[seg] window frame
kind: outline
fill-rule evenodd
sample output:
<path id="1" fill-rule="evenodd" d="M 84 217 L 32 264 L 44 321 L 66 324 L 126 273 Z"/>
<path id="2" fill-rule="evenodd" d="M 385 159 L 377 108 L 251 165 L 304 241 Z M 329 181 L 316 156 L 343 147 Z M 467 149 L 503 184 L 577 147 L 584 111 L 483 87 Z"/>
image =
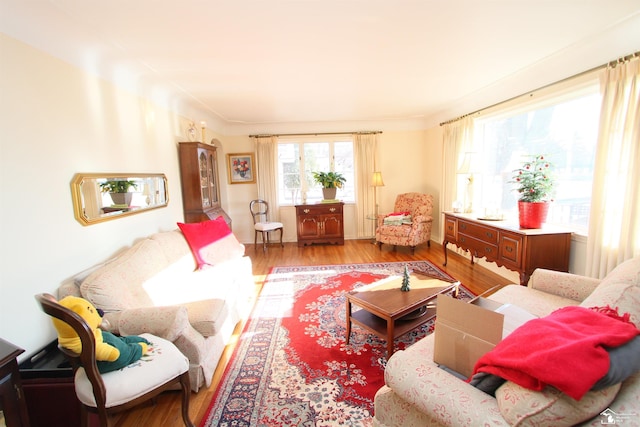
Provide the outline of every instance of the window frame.
<path id="1" fill-rule="evenodd" d="M 277 163 L 277 175 L 276 180 L 277 184 L 278 202 L 280 206 L 294 206 L 299 204 L 320 202 L 321 198 L 308 199 L 309 192 L 319 189 L 319 185 L 313 183 L 309 173 L 305 172 L 305 144 L 319 144 L 324 143 L 328 144 L 328 153 L 329 171 L 336 171 L 345 174 L 346 181 L 344 189 L 339 189 L 339 199 L 347 204 L 355 204 L 357 195 L 355 182 L 356 176 L 355 167 L 354 139 L 352 135 L 344 135 L 336 134 L 334 135 L 302 136 L 290 136 L 278 138 Z M 280 154 L 282 145 L 292 145 L 297 146 L 298 164 L 298 175 L 300 183 L 299 193 L 297 193 L 290 198 L 284 198 L 282 194 L 285 188 L 285 184 L 283 180 L 284 169 Z M 348 143 L 351 147 L 351 157 L 352 170 L 349 172 L 336 167 L 336 143 Z M 353 194 L 353 197 L 345 197 L 344 190 L 348 190 L 347 195 Z"/>
<path id="2" fill-rule="evenodd" d="M 497 153 L 487 153 L 483 141 L 484 128 L 488 122 L 503 120 L 536 111 L 540 111 L 546 108 L 563 104 L 585 97 L 598 95 L 597 100 L 598 108 L 595 115 L 599 118 L 601 100 L 598 77 L 594 75 L 563 87 L 547 90 L 541 93 L 535 93 L 529 94 L 526 101 L 522 101 L 503 106 L 496 106 L 487 111 L 481 113 L 481 117 L 474 119 L 474 137 L 469 151 L 476 153 L 476 160 L 485 166 L 490 160 L 489 156 L 497 157 Z M 505 209 L 504 203 L 502 204 L 490 201 L 491 197 L 484 195 L 488 193 L 486 180 L 497 180 L 495 173 L 491 174 L 476 171 L 473 179 L 480 182 L 478 188 L 473 190 L 473 206 L 479 207 L 475 213 L 482 217 L 487 212 L 493 213 L 497 210 L 505 214 L 507 219 L 517 215 L 517 203 L 509 204 L 509 209 Z M 560 204 L 552 203 L 547 224 L 570 229 L 574 232 L 586 236 L 588 231 L 588 205 L 587 209 L 587 220 L 586 224 L 567 222 L 558 222 L 555 220 L 564 216 L 560 211 Z M 588 146 L 593 152 L 592 167 L 594 166 L 598 134 L 597 118 L 593 136 L 593 146 Z M 460 188 L 466 187 L 459 182 L 466 177 L 458 175 L 458 200 L 463 198 Z M 508 190 L 504 189 L 504 181 L 511 179 L 510 173 L 506 180 L 502 177 L 500 180 L 503 184 L 501 195 L 514 186 L 510 185 Z M 531 152 L 527 154 L 549 154 L 545 153 Z M 562 179 L 562 175 L 557 175 L 556 180 Z M 492 189 L 494 199 L 496 189 Z M 556 192 L 560 186 L 556 184 Z M 590 174 L 593 178 L 593 168 Z M 588 197 L 590 203 L 591 193 Z"/>

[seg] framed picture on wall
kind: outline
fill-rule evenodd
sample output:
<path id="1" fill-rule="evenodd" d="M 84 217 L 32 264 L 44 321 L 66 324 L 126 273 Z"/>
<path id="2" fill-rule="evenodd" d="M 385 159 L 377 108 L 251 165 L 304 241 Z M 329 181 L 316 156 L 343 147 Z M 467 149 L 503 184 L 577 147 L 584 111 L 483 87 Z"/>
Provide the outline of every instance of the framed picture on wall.
<path id="1" fill-rule="evenodd" d="M 255 183 L 256 179 L 255 172 L 255 162 L 253 153 L 231 153 L 227 155 L 227 163 L 228 179 L 230 184 L 251 183 Z"/>

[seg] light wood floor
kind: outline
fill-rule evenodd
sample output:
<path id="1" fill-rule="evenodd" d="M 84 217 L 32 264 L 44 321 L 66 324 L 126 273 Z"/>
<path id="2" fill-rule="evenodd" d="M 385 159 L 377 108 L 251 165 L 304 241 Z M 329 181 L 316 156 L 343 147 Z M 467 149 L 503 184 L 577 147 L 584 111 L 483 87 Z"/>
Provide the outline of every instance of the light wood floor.
<path id="1" fill-rule="evenodd" d="M 404 261 L 415 260 L 429 260 L 458 280 L 474 293 L 480 294 L 496 286 L 510 283 L 508 280 L 478 265 L 472 265 L 469 260 L 449 251 L 447 267 L 442 266 L 444 255 L 441 245 L 431 242 L 431 247 L 420 245 L 413 256 L 408 248 L 398 247 L 395 252 L 391 246 L 384 245 L 381 250 L 369 240 L 347 240 L 344 246 L 318 245 L 299 248 L 296 243 L 285 243 L 284 249 L 276 244 L 263 253 L 261 245 L 257 249 L 252 245 L 247 245 L 246 254 L 251 257 L 257 292 L 272 266 L 337 264 Z M 178 392 L 166 392 L 155 401 L 126 412 L 114 415 L 111 420 L 111 425 L 128 427 L 149 426 L 178 427 L 183 425 L 180 414 L 180 397 Z M 198 393 L 191 393 L 190 413 L 194 423 L 197 427 L 205 415 L 223 371 L 233 348 L 233 339 L 226 350 L 214 375 L 212 385 L 208 388 L 201 388 Z M 237 325 L 236 335 L 242 330 L 242 325 Z"/>

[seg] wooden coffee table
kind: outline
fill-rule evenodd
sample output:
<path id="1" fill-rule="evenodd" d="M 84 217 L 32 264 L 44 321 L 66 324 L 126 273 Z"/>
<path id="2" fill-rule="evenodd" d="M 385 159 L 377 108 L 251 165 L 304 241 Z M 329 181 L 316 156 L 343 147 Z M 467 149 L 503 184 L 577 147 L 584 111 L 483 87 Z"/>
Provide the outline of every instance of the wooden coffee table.
<path id="1" fill-rule="evenodd" d="M 349 345 L 352 322 L 368 330 L 387 341 L 387 359 L 393 354 L 395 339 L 424 324 L 436 315 L 436 309 L 435 304 L 437 295 L 452 291 L 457 291 L 458 282 L 453 283 L 431 278 L 421 279 L 414 275 L 410 275 L 410 291 L 406 292 L 401 291 L 402 278 L 385 279 L 355 290 L 346 294 L 346 343 Z M 353 311 L 353 305 L 358 305 L 362 309 Z"/>

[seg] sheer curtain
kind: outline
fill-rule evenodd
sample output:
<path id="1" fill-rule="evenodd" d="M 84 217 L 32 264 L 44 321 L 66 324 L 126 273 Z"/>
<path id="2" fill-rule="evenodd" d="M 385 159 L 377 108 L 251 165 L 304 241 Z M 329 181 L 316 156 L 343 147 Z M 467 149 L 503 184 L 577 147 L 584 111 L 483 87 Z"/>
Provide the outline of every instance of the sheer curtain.
<path id="1" fill-rule="evenodd" d="M 257 181 L 258 197 L 266 201 L 269 206 L 269 217 L 270 221 L 280 221 L 280 216 L 277 192 L 277 137 L 271 136 L 269 137 L 256 137 L 256 145 Z"/>
<path id="2" fill-rule="evenodd" d="M 372 177 L 376 166 L 375 159 L 377 147 L 377 134 L 356 134 L 354 137 L 354 147 L 355 169 L 357 183 L 356 190 L 358 203 L 356 204 L 357 226 L 357 238 L 364 238 L 371 237 L 374 233 L 375 221 L 367 219 L 367 215 L 371 215 L 375 212 L 374 197 L 375 187 L 372 186 Z"/>
<path id="3" fill-rule="evenodd" d="M 637 57 L 629 61 L 603 70 L 600 77 L 601 91 L 603 96 L 591 202 L 589 233 L 587 245 L 587 275 L 601 279 L 618 264 L 625 260 L 640 255 L 640 83 L 640 61 Z"/>
<path id="4" fill-rule="evenodd" d="M 440 206 L 443 211 L 451 210 L 453 201 L 459 200 L 461 195 L 458 194 L 458 179 L 457 170 L 464 157 L 464 153 L 471 150 L 473 141 L 473 131 L 474 121 L 471 116 L 467 116 L 453 122 L 444 125 L 443 144 L 443 190 L 440 197 Z M 443 225 L 441 225 L 441 235 L 443 230 Z"/>

